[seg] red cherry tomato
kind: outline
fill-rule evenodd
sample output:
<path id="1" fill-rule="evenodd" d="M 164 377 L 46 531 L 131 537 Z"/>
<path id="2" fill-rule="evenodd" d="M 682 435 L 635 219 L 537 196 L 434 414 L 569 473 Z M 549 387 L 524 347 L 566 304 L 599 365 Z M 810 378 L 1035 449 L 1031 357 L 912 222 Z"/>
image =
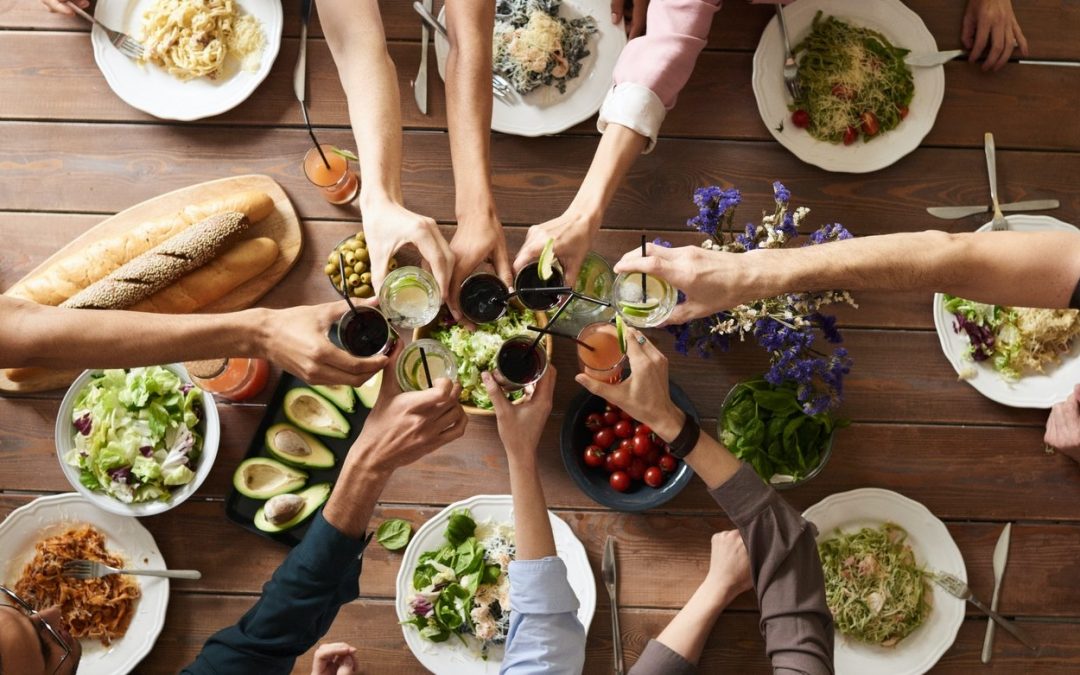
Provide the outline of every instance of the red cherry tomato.
<path id="1" fill-rule="evenodd" d="M 635 435 L 647 435 L 652 433 L 652 429 L 647 425 L 643 423 L 638 423 L 635 428 Z"/>
<path id="2" fill-rule="evenodd" d="M 605 461 L 605 455 L 602 449 L 594 445 L 590 445 L 585 448 L 583 455 L 583 460 L 586 465 L 591 468 L 599 468 L 603 466 Z"/>
<path id="3" fill-rule="evenodd" d="M 630 414 L 624 411 L 620 410 L 619 413 L 621 419 L 624 420 L 633 421 L 633 419 Z"/>
<path id="4" fill-rule="evenodd" d="M 589 431 L 594 432 L 603 427 L 602 415 L 599 413 L 590 413 L 585 420 L 585 426 Z"/>
<path id="5" fill-rule="evenodd" d="M 605 426 L 614 427 L 620 420 L 618 412 L 612 411 L 604 412 L 602 418 Z"/>
<path id="6" fill-rule="evenodd" d="M 626 492 L 631 486 L 631 478 L 625 471 L 616 471 L 610 475 L 609 482 L 612 488 L 619 492 Z"/>
<path id="7" fill-rule="evenodd" d="M 618 470 L 625 470 L 629 467 L 633 457 L 631 453 L 621 449 L 618 449 L 611 453 L 611 461 L 613 466 Z"/>
<path id="8" fill-rule="evenodd" d="M 636 435 L 632 440 L 633 449 L 632 450 L 635 456 L 644 458 L 648 456 L 655 446 L 647 435 Z"/>
<path id="9" fill-rule="evenodd" d="M 604 412 L 616 412 L 617 414 L 621 410 L 616 406 L 610 403 L 605 401 Z"/>
<path id="10" fill-rule="evenodd" d="M 805 128 L 809 126 L 810 122 L 810 117 L 808 112 L 802 109 L 798 109 L 792 113 L 792 123 L 799 128 Z"/>
<path id="11" fill-rule="evenodd" d="M 657 488 L 663 485 L 665 481 L 664 475 L 660 468 L 656 466 L 649 466 L 644 473 L 644 481 L 649 487 Z"/>
<path id="12" fill-rule="evenodd" d="M 618 449 L 633 453 L 632 452 L 633 448 L 633 443 L 632 439 L 622 439 L 618 444 Z"/>
<path id="13" fill-rule="evenodd" d="M 638 481 L 643 480 L 644 475 L 648 467 L 647 463 L 641 457 L 634 457 L 627 472 L 632 480 Z"/>
<path id="14" fill-rule="evenodd" d="M 618 469 L 613 464 L 613 453 L 608 453 L 604 455 L 604 462 L 603 466 L 606 471 L 610 474 Z"/>
<path id="15" fill-rule="evenodd" d="M 674 455 L 668 454 L 664 454 L 660 459 L 658 465 L 662 471 L 669 474 L 674 472 L 678 466 L 678 460 Z"/>
<path id="16" fill-rule="evenodd" d="M 868 136 L 875 136 L 880 130 L 880 124 L 874 112 L 866 111 L 860 117 L 862 132 Z"/>
<path id="17" fill-rule="evenodd" d="M 847 146 L 853 144 L 858 138 L 858 131 L 853 127 L 848 126 L 846 129 L 843 136 L 843 144 Z"/>
<path id="18" fill-rule="evenodd" d="M 646 461 L 649 465 L 656 465 L 659 463 L 664 451 L 654 445 L 650 451 L 645 457 Z"/>
<path id="19" fill-rule="evenodd" d="M 593 439 L 593 443 L 603 449 L 608 449 L 614 442 L 615 438 L 613 430 L 606 427 L 595 432 Z"/>
<path id="20" fill-rule="evenodd" d="M 899 115 L 902 120 L 906 118 L 909 114 L 909 110 L 908 106 L 897 106 Z"/>
<path id="21" fill-rule="evenodd" d="M 841 84 L 837 84 L 832 87 L 832 94 L 836 97 L 842 100 L 851 100 L 854 96 L 854 92 L 847 86 Z"/>
<path id="22" fill-rule="evenodd" d="M 628 420 L 620 420 L 613 426 L 614 433 L 617 437 L 625 439 L 631 438 L 634 434 L 632 423 Z"/>

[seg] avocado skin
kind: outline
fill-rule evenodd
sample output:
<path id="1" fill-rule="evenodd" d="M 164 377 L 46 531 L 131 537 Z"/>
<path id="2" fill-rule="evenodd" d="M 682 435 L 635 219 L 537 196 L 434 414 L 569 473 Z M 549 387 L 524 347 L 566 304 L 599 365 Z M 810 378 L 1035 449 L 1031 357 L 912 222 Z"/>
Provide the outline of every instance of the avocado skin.
<path id="1" fill-rule="evenodd" d="M 333 453 L 319 440 L 307 432 L 291 424 L 285 423 L 278 423 L 268 428 L 265 435 L 265 443 L 267 452 L 276 459 L 288 465 L 316 469 L 325 469 L 332 468 L 336 461 Z M 299 457 L 280 451 L 275 443 L 276 435 L 283 430 L 289 430 L 300 436 L 312 450 L 312 454 L 306 457 Z"/>
<path id="2" fill-rule="evenodd" d="M 329 496 L 332 487 L 330 483 L 321 483 L 308 487 L 297 494 L 305 499 L 305 506 L 299 513 L 290 520 L 280 525 L 276 525 L 267 520 L 264 514 L 265 505 L 259 508 L 255 515 L 253 522 L 259 530 L 270 533 L 284 532 L 295 527 L 313 515 L 316 510 L 325 503 Z"/>
<path id="3" fill-rule="evenodd" d="M 282 407 L 285 415 L 291 423 L 303 430 L 316 435 L 334 438 L 347 438 L 351 425 L 338 408 L 327 399 L 313 389 L 306 387 L 297 387 L 288 391 L 284 398 Z M 297 402 L 306 397 L 310 397 L 336 422 L 339 429 L 332 429 L 317 426 L 300 417 L 294 408 Z"/>
<path id="4" fill-rule="evenodd" d="M 291 492 L 300 488 L 307 482 L 308 475 L 304 472 L 271 458 L 259 457 L 252 457 L 242 462 L 234 472 L 233 481 L 234 488 L 243 495 L 253 499 L 265 500 L 277 495 Z M 264 464 L 272 466 L 292 477 L 290 481 L 274 489 L 262 491 L 248 488 L 242 479 L 245 468 L 253 464 Z"/>
<path id="5" fill-rule="evenodd" d="M 355 411 L 356 407 L 356 396 L 352 387 L 347 385 L 313 385 L 312 388 L 327 399 L 333 403 L 344 412 L 351 413 Z"/>

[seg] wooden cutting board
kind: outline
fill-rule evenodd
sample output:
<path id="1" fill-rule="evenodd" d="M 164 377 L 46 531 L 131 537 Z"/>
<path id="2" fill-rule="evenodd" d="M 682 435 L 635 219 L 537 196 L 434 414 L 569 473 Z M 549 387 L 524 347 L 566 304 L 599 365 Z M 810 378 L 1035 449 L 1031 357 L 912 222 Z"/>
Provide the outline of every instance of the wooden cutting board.
<path id="1" fill-rule="evenodd" d="M 284 190 L 270 176 L 253 174 L 215 180 L 182 188 L 140 203 L 104 220 L 64 246 L 19 281 L 38 275 L 57 259 L 86 248 L 91 243 L 101 238 L 116 235 L 131 229 L 145 221 L 169 215 L 190 204 L 207 201 L 248 190 L 262 190 L 274 200 L 275 209 L 271 214 L 248 229 L 241 238 L 271 237 L 279 246 L 279 257 L 268 269 L 218 300 L 200 309 L 199 314 L 235 311 L 252 306 L 289 272 L 299 257 L 303 244 L 300 222 Z M 0 392 L 27 393 L 67 387 L 81 371 L 42 371 L 42 375 L 19 383 L 11 382 L 0 369 Z"/>

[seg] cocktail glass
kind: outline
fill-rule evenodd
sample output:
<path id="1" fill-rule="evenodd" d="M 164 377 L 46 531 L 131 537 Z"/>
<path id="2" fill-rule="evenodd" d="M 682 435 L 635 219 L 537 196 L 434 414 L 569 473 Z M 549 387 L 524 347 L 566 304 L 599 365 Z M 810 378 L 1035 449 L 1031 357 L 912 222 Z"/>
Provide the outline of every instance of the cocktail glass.
<path id="1" fill-rule="evenodd" d="M 523 292 L 518 289 L 527 288 L 556 288 L 564 286 L 564 276 L 562 271 L 557 265 L 553 266 L 551 278 L 544 280 L 540 278 L 538 261 L 534 261 L 521 269 L 515 277 L 514 287 L 518 292 L 517 297 L 524 306 L 535 311 L 543 311 L 551 309 L 559 303 L 564 294 L 541 291 L 529 291 Z"/>
<path id="2" fill-rule="evenodd" d="M 376 309 L 364 306 L 358 306 L 355 311 L 350 309 L 330 328 L 329 337 L 333 344 L 355 356 L 364 357 L 390 354 L 396 345 L 398 336 L 382 313 Z"/>
<path id="3" fill-rule="evenodd" d="M 435 278 L 427 271 L 415 266 L 405 266 L 393 270 L 384 280 L 379 295 L 380 306 L 388 319 L 397 328 L 412 329 L 424 326 L 431 322 L 437 315 L 441 306 L 441 294 Z"/>
<path id="4" fill-rule="evenodd" d="M 310 148 L 304 156 L 303 169 L 306 177 L 312 184 L 319 188 L 322 195 L 329 203 L 337 205 L 351 203 L 358 193 L 359 181 L 356 173 L 349 168 L 349 160 L 334 151 L 334 146 L 327 144 L 320 144 L 322 156 L 316 148 Z M 326 162 L 322 161 L 325 155 Z"/>
<path id="5" fill-rule="evenodd" d="M 475 273 L 464 280 L 461 285 L 459 298 L 462 313 L 468 320 L 478 324 L 492 322 L 503 316 L 507 312 L 509 290 L 499 277 L 491 273 L 481 272 Z"/>
<path id="6" fill-rule="evenodd" d="M 439 378 L 447 378 L 455 382 L 457 375 L 457 366 L 453 355 L 442 343 L 432 339 L 420 339 L 411 343 L 404 349 L 397 362 L 396 373 L 399 385 L 403 391 L 416 391 L 429 389 L 428 373 L 432 382 Z M 427 373 L 424 368 L 424 358 L 427 362 Z M 421 348 L 424 352 L 422 359 Z"/>
<path id="7" fill-rule="evenodd" d="M 547 355 L 542 343 L 535 344 L 535 337 L 527 334 L 522 334 L 508 339 L 501 345 L 496 357 L 496 368 L 493 372 L 494 380 L 506 391 L 514 391 L 522 389 L 538 381 L 546 371 L 548 363 Z"/>
<path id="8" fill-rule="evenodd" d="M 658 326 L 666 320 L 674 310 L 677 299 L 676 290 L 662 278 L 650 275 L 644 275 L 644 289 L 642 281 L 643 274 L 635 273 L 621 273 L 614 280 L 612 299 L 615 309 L 623 318 L 627 324 L 641 328 Z"/>
<path id="9" fill-rule="evenodd" d="M 574 289 L 577 294 L 606 301 L 610 297 L 615 275 L 611 266 L 605 258 L 595 252 L 590 251 L 584 261 L 578 276 Z M 609 318 L 614 314 L 612 308 L 580 298 L 574 298 L 567 309 L 567 313 L 570 318 L 581 320 L 603 321 Z"/>
<path id="10" fill-rule="evenodd" d="M 620 382 L 629 363 L 629 359 L 619 346 L 616 326 L 609 322 L 595 322 L 585 326 L 578 335 L 578 340 L 588 346 L 577 345 L 578 360 L 581 372 L 599 381 L 610 383 Z"/>

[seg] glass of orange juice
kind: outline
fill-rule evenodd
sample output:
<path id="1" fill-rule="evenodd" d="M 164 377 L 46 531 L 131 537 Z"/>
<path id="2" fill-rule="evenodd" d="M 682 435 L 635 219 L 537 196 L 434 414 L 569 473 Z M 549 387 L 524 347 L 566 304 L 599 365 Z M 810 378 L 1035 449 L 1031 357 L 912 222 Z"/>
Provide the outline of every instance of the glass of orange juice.
<path id="1" fill-rule="evenodd" d="M 617 383 L 621 381 L 629 361 L 627 356 L 620 347 L 616 325 L 609 322 L 594 322 L 583 327 L 578 336 L 579 343 L 577 351 L 580 368 L 583 373 L 597 380 L 609 383 Z"/>
<path id="2" fill-rule="evenodd" d="M 349 203 L 356 197 L 359 189 L 359 181 L 356 173 L 349 168 L 349 160 L 336 152 L 334 146 L 327 144 L 320 144 L 322 152 L 326 159 L 326 163 L 316 148 L 310 148 L 304 156 L 303 169 L 306 177 L 314 185 L 319 188 L 324 198 L 331 204 L 340 205 Z"/>

